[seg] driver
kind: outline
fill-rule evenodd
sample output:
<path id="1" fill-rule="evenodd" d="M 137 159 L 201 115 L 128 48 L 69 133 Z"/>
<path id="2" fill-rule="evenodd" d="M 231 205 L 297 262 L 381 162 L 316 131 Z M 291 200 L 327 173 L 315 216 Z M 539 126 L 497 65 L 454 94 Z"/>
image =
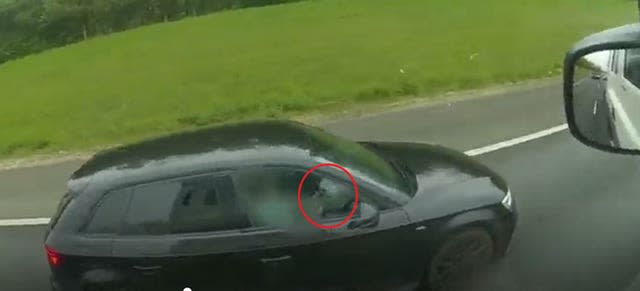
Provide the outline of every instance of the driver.
<path id="1" fill-rule="evenodd" d="M 344 214 L 349 211 L 350 202 L 353 201 L 353 190 L 344 183 L 341 183 L 331 179 L 323 178 L 320 182 L 316 190 L 312 196 L 312 202 L 315 212 L 319 214 L 322 217 L 335 217 Z"/>

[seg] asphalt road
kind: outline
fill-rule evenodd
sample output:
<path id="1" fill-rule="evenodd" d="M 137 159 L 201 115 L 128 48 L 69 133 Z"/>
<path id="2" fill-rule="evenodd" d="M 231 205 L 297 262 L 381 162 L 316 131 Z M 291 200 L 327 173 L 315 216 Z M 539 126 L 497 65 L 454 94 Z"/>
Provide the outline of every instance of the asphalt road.
<path id="1" fill-rule="evenodd" d="M 640 182 L 636 178 L 640 173 L 640 160 L 634 157 L 613 155 L 590 149 L 573 140 L 568 131 L 556 134 L 476 157 L 506 177 L 517 200 L 520 213 L 520 222 L 516 231 L 511 251 L 503 261 L 492 266 L 470 290 L 626 290 L 640 270 L 640 232 L 636 229 L 640 218 Z M 437 143 L 461 150 L 468 150 L 531 133 L 564 123 L 559 83 L 448 104 L 414 108 L 370 117 L 341 121 L 324 126 L 330 131 L 357 139 L 398 141 L 402 140 Z M 59 165 L 0 171 L 0 218 L 45 217 L 50 215 L 64 189 L 64 179 L 79 162 L 70 162 Z M 0 227 L 0 290 L 47 290 L 47 268 L 42 248 L 43 226 Z"/>

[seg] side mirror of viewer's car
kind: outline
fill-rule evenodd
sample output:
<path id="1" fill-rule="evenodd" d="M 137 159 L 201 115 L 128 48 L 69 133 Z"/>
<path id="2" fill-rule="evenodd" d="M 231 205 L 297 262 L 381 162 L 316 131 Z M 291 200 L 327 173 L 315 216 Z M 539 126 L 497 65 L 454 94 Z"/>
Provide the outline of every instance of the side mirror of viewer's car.
<path id="1" fill-rule="evenodd" d="M 348 227 L 349 229 L 374 227 L 378 225 L 380 214 L 378 210 L 373 206 L 367 203 L 361 202 L 358 206 L 359 216 L 354 218 L 349 222 Z"/>
<path id="2" fill-rule="evenodd" d="M 632 24 L 608 30 L 588 36 L 579 42 L 567 53 L 564 64 L 564 91 L 565 111 L 570 130 L 574 137 L 586 145 L 605 151 L 630 154 L 640 154 L 640 24 Z"/>

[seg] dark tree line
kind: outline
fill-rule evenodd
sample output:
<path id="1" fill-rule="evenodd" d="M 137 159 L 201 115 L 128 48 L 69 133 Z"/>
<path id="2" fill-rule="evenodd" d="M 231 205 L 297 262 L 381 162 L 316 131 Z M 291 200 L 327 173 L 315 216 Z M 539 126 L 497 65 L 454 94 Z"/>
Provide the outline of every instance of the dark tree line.
<path id="1" fill-rule="evenodd" d="M 222 10 L 274 4 L 286 2 L 293 2 L 298 0 L 5 0 L 5 4 L 0 0 L 0 63 L 47 49 L 83 40 L 98 35 L 111 33 L 153 23 L 176 20 L 190 16 L 196 16 Z"/>

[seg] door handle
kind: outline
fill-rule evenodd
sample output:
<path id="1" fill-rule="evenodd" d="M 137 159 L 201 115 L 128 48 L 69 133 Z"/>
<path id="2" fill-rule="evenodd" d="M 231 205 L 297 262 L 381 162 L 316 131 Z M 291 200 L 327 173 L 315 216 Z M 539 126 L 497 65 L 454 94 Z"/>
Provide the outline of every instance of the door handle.
<path id="1" fill-rule="evenodd" d="M 262 258 L 259 260 L 263 263 L 273 263 L 285 261 L 292 259 L 290 255 L 284 255 L 284 256 L 268 258 Z"/>

